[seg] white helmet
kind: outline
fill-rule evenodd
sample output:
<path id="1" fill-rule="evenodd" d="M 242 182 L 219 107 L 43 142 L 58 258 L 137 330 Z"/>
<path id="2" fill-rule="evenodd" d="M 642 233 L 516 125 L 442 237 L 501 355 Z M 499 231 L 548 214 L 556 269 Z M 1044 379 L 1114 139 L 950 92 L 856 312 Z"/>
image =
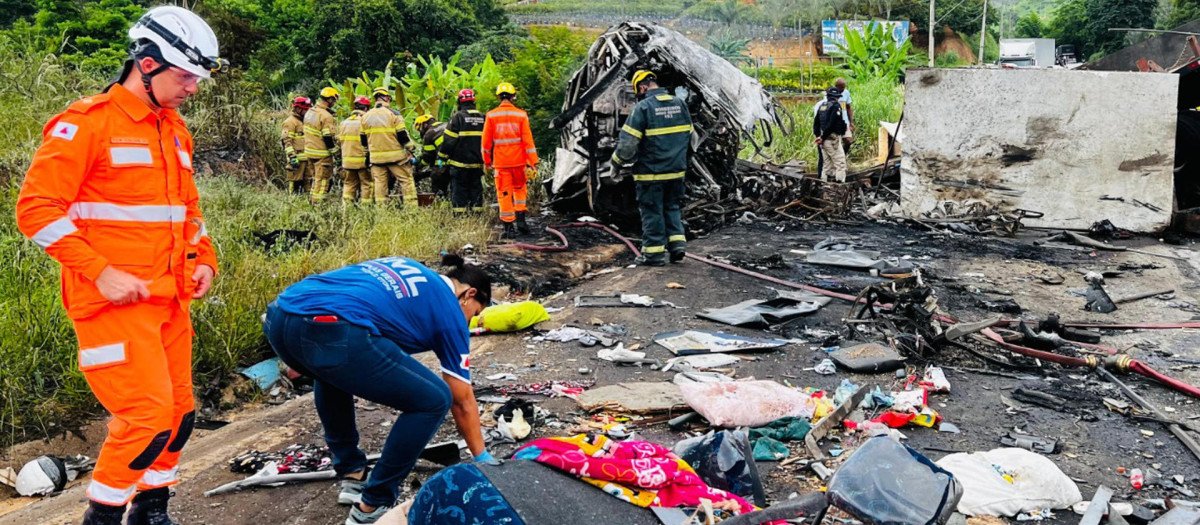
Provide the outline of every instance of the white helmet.
<path id="1" fill-rule="evenodd" d="M 217 38 L 208 24 L 192 11 L 177 6 L 159 6 L 148 11 L 129 29 L 129 37 L 135 44 L 144 39 L 156 44 L 163 60 L 172 66 L 178 67 L 202 78 L 210 78 L 210 73 L 227 67 L 227 62 L 219 58 L 219 52 Z"/>

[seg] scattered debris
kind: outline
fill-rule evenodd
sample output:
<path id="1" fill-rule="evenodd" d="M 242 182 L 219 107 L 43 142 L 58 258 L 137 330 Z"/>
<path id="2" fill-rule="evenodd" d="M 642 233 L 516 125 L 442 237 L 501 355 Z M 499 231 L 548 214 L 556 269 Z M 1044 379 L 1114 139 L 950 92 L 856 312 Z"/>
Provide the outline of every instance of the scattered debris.
<path id="1" fill-rule="evenodd" d="M 684 384 L 679 387 L 686 403 L 717 428 L 760 427 L 785 417 L 800 417 L 811 418 L 816 410 L 810 403 L 810 396 L 772 381 L 742 381 L 738 382 Z"/>
<path id="2" fill-rule="evenodd" d="M 652 341 L 678 355 L 689 355 L 709 353 L 736 352 L 755 350 L 767 350 L 781 347 L 786 345 L 788 341 L 743 337 L 724 333 L 692 330 L 668 332 L 655 335 Z"/>
<path id="3" fill-rule="evenodd" d="M 704 312 L 697 315 L 698 317 L 734 326 L 765 326 L 781 323 L 797 317 L 815 312 L 832 299 L 825 297 L 817 297 L 815 301 L 798 301 L 793 299 L 780 297 L 775 299 L 767 300 L 749 300 L 733 305 L 716 309 L 708 309 Z"/>
<path id="4" fill-rule="evenodd" d="M 969 516 L 984 515 L 1013 517 L 1023 513 L 1035 513 L 1047 509 L 1067 509 L 1083 500 L 1076 484 L 1049 459 L 1039 454 L 1018 448 L 1001 448 L 985 452 L 951 454 L 938 461 L 937 465 L 952 473 L 963 486 L 963 496 L 958 505 L 958 511 Z"/>
<path id="5" fill-rule="evenodd" d="M 575 307 L 664 307 L 681 308 L 669 302 L 663 301 L 657 301 L 647 295 L 617 293 L 609 295 L 583 295 L 575 297 Z"/>
<path id="6" fill-rule="evenodd" d="M 1043 454 L 1053 454 L 1058 452 L 1058 441 L 1053 439 L 1037 437 L 1013 432 L 1009 432 L 1007 435 L 1000 438 L 1000 443 L 1005 446 L 1010 447 L 1016 447 Z"/>
<path id="7" fill-rule="evenodd" d="M 836 373 L 836 365 L 832 359 L 824 359 L 813 368 L 812 370 L 818 374 L 823 375 L 832 375 Z"/>
<path id="8" fill-rule="evenodd" d="M 883 437 L 876 437 L 868 440 L 851 455 L 834 474 L 830 481 L 827 495 L 831 503 L 855 517 L 868 523 L 945 523 L 964 496 L 964 489 L 957 477 L 911 448 Z M 883 506 L 879 501 L 888 501 Z"/>
<path id="9" fill-rule="evenodd" d="M 576 400 L 583 409 L 592 412 L 603 410 L 611 410 L 633 414 L 650 414 L 669 411 L 688 406 L 678 385 L 672 383 L 662 382 L 639 382 L 637 383 L 620 383 L 589 390 L 579 395 Z"/>
<path id="10" fill-rule="evenodd" d="M 673 448 L 674 453 L 689 464 L 704 481 L 713 487 L 746 497 L 752 497 L 757 505 L 765 505 L 765 493 L 756 467 L 747 435 L 739 430 L 711 431 L 704 435 L 679 441 Z"/>
<path id="11" fill-rule="evenodd" d="M 805 261 L 811 264 L 824 265 L 864 270 L 874 269 L 879 270 L 898 268 L 905 269 L 914 267 L 912 263 L 906 259 L 900 258 L 881 258 L 881 252 L 871 251 L 855 250 L 854 245 L 836 240 L 831 237 L 816 244 L 811 252 L 806 257 Z"/>
<path id="12" fill-rule="evenodd" d="M 828 353 L 830 359 L 839 366 L 855 373 L 868 373 L 889 372 L 905 366 L 905 358 L 893 349 L 878 343 L 865 343 L 847 347 L 843 347 Z"/>

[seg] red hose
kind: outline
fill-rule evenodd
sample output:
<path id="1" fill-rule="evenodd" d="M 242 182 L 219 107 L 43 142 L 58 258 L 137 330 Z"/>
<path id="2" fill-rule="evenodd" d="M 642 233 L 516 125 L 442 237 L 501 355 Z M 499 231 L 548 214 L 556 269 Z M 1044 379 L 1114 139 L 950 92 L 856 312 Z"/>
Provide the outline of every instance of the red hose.
<path id="1" fill-rule="evenodd" d="M 1195 386 L 1165 375 L 1151 368 L 1147 365 L 1139 361 L 1134 361 L 1129 364 L 1129 369 L 1144 376 L 1155 380 L 1161 383 L 1172 387 L 1178 390 L 1194 397 L 1200 398 L 1200 389 Z"/>
<path id="2" fill-rule="evenodd" d="M 552 227 L 545 227 L 546 231 L 556 236 L 560 239 L 562 244 L 559 246 L 547 246 L 522 243 L 514 243 L 494 246 L 496 248 L 515 248 L 534 251 L 547 252 L 563 252 L 569 250 L 569 243 L 565 236 L 559 231 Z"/>
<path id="3" fill-rule="evenodd" d="M 629 240 L 614 230 L 605 225 L 594 222 L 576 222 L 554 226 L 557 228 L 572 228 L 589 227 L 602 230 L 608 233 L 626 245 L 635 256 L 641 256 L 640 250 Z"/>
<path id="4" fill-rule="evenodd" d="M 1073 322 L 1061 322 L 1060 324 L 1064 326 L 1080 328 L 1119 329 L 1175 329 L 1200 328 L 1200 321 L 1187 321 L 1176 323 L 1150 323 L 1116 324 Z M 1010 326 L 1018 324 L 1021 321 L 1017 319 L 1004 319 L 998 324 L 1006 326 Z"/>
<path id="5" fill-rule="evenodd" d="M 1091 363 L 1084 359 L 1061 355 L 1012 344 L 1005 341 L 1000 335 L 988 328 L 981 331 L 984 336 L 991 340 L 999 346 L 1015 353 L 1060 364 L 1065 366 L 1078 367 L 1091 367 Z"/>

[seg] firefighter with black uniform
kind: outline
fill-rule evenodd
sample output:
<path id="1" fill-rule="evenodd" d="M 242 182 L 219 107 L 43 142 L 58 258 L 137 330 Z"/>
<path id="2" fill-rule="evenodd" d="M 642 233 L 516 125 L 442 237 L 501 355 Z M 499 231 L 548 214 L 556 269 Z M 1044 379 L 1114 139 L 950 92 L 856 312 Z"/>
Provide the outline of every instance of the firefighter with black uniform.
<path id="1" fill-rule="evenodd" d="M 418 174 L 417 179 L 431 177 L 431 188 L 436 197 L 448 200 L 450 181 L 448 173 L 444 166 L 444 162 L 438 158 L 438 150 L 444 139 L 444 132 L 447 127 L 446 123 L 437 122 L 432 115 L 426 114 L 418 117 L 414 120 L 414 126 L 422 139 L 422 152 L 419 158 Z"/>
<path id="2" fill-rule="evenodd" d="M 685 192 L 684 181 L 693 126 L 685 101 L 671 95 L 657 84 L 655 73 L 640 69 L 632 78 L 633 91 L 643 98 L 636 104 L 621 130 L 618 146 L 611 159 L 617 166 L 632 167 L 642 224 L 643 254 L 636 262 L 641 265 L 665 266 L 668 251 L 671 263 L 682 263 L 685 253 L 686 239 L 682 221 L 681 205 Z"/>
<path id="3" fill-rule="evenodd" d="M 476 109 L 474 90 L 464 89 L 458 93 L 458 110 L 447 123 L 438 155 L 447 167 L 451 188 L 452 210 L 458 213 L 482 210 L 483 202 L 483 164 L 481 152 L 482 135 L 486 117 Z"/>

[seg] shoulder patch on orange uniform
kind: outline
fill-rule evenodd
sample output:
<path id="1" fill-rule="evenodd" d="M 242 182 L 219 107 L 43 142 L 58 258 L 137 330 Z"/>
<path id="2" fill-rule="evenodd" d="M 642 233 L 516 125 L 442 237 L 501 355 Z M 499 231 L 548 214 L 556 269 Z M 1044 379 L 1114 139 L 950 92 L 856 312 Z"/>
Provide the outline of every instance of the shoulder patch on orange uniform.
<path id="1" fill-rule="evenodd" d="M 79 99 L 68 107 L 69 112 L 84 114 L 96 108 L 104 105 L 108 103 L 111 97 L 108 93 L 103 93 Z"/>

